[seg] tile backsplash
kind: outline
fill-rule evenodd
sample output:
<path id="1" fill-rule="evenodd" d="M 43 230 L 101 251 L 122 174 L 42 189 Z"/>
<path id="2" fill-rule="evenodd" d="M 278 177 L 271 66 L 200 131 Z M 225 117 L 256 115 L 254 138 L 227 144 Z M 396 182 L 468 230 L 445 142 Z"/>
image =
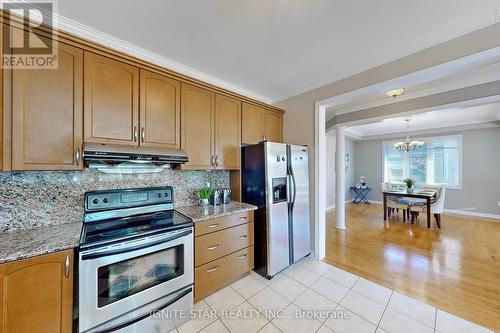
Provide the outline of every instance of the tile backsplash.
<path id="1" fill-rule="evenodd" d="M 214 187 L 229 187 L 229 171 L 200 171 L 166 170 L 162 173 L 152 174 L 105 174 L 95 170 L 87 169 L 82 172 L 0 172 L 0 231 L 10 231 L 73 222 L 83 222 L 83 201 L 85 192 L 95 190 L 129 188 L 171 185 L 174 189 L 174 204 L 178 207 L 196 204 L 196 190 L 209 182 Z"/>

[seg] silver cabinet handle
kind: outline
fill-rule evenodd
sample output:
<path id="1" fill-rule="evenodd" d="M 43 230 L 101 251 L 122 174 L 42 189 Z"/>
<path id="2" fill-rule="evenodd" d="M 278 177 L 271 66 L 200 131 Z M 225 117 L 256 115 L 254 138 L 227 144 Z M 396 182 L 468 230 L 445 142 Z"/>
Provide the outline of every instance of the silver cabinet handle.
<path id="1" fill-rule="evenodd" d="M 214 164 L 214 155 L 212 155 L 211 158 L 211 165 L 213 168 Z"/>
<path id="2" fill-rule="evenodd" d="M 212 245 L 214 246 L 207 247 L 207 250 L 213 250 L 219 247 L 221 245 L 218 244 L 216 245 Z"/>
<path id="3" fill-rule="evenodd" d="M 247 235 L 243 235 L 241 236 L 240 236 L 236 239 L 241 240 L 247 238 Z"/>
<path id="4" fill-rule="evenodd" d="M 238 219 L 239 221 L 243 221 L 248 219 L 248 217 L 244 216 L 243 217 L 239 217 Z"/>
<path id="5" fill-rule="evenodd" d="M 145 139 L 145 130 L 144 126 L 141 130 L 141 142 L 144 143 Z"/>
<path id="6" fill-rule="evenodd" d="M 213 225 L 208 225 L 207 228 L 214 228 L 220 225 L 218 224 L 211 224 Z"/>
<path id="7" fill-rule="evenodd" d="M 70 273 L 70 263 L 69 256 L 66 256 L 65 261 L 65 277 L 68 278 Z"/>
<path id="8" fill-rule="evenodd" d="M 243 254 L 243 255 L 237 257 L 237 259 L 243 259 L 247 257 L 247 254 Z"/>
<path id="9" fill-rule="evenodd" d="M 215 155 L 215 166 L 218 167 L 218 155 Z"/>
<path id="10" fill-rule="evenodd" d="M 212 268 L 207 270 L 208 273 L 214 272 L 220 267 L 216 266 Z"/>
<path id="11" fill-rule="evenodd" d="M 81 158 L 81 154 L 79 146 L 76 150 L 75 155 L 76 165 L 79 166 L 80 164 Z"/>
<path id="12" fill-rule="evenodd" d="M 138 127 L 134 126 L 133 133 L 133 138 L 134 142 L 137 142 L 137 128 Z"/>

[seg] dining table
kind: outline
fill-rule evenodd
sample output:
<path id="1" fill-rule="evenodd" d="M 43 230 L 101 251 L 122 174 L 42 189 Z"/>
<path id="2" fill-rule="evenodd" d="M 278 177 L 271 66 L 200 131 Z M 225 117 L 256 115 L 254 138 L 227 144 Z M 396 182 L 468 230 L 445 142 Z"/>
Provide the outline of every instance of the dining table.
<path id="1" fill-rule="evenodd" d="M 406 191 L 408 190 L 396 189 L 387 190 L 383 191 L 383 200 L 384 218 L 384 222 L 387 218 L 387 196 L 396 197 L 402 197 L 418 199 L 425 200 L 426 206 L 427 224 L 427 228 L 430 228 L 431 220 L 431 199 L 436 196 L 437 191 L 433 190 L 426 189 L 418 190 L 411 192 Z"/>

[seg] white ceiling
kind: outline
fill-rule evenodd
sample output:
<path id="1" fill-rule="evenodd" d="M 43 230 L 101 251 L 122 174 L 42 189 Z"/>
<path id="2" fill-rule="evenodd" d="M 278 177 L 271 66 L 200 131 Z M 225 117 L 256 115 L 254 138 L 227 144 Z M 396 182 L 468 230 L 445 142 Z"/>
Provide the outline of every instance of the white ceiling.
<path id="1" fill-rule="evenodd" d="M 405 119 L 411 119 L 411 123 L 410 132 L 420 131 L 434 129 L 440 129 L 466 125 L 478 124 L 500 120 L 500 102 L 482 105 L 478 105 L 470 107 L 444 109 L 421 113 L 410 116 L 404 116 L 392 118 L 388 118 L 378 122 L 350 127 L 346 130 L 352 135 L 366 139 L 372 136 L 386 135 L 392 133 L 401 133 L 405 131 Z"/>
<path id="2" fill-rule="evenodd" d="M 59 0 L 59 14 L 63 16 L 191 67 L 195 71 L 207 73 L 234 85 L 234 90 L 251 91 L 272 101 L 277 101 L 315 88 L 415 52 L 497 21 L 500 14 L 500 0 L 467 1 L 447 0 L 421 0 L 417 1 L 383 0 L 374 1 L 370 0 L 250 0 L 152 0 L 139 2 L 130 0 L 85 1 Z"/>

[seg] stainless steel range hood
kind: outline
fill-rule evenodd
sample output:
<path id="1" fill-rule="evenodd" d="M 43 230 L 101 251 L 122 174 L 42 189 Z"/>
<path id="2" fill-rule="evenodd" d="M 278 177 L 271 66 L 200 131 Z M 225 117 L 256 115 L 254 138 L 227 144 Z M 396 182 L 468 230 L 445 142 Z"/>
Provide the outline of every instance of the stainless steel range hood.
<path id="1" fill-rule="evenodd" d="M 101 162 L 110 164 L 115 163 L 127 162 L 138 163 L 151 163 L 156 165 L 169 164 L 180 164 L 188 162 L 188 158 L 185 152 L 181 149 L 167 148 L 159 148 L 136 146 L 127 146 L 112 144 L 87 143 L 84 145 L 83 156 L 84 160 L 90 162 Z"/>

